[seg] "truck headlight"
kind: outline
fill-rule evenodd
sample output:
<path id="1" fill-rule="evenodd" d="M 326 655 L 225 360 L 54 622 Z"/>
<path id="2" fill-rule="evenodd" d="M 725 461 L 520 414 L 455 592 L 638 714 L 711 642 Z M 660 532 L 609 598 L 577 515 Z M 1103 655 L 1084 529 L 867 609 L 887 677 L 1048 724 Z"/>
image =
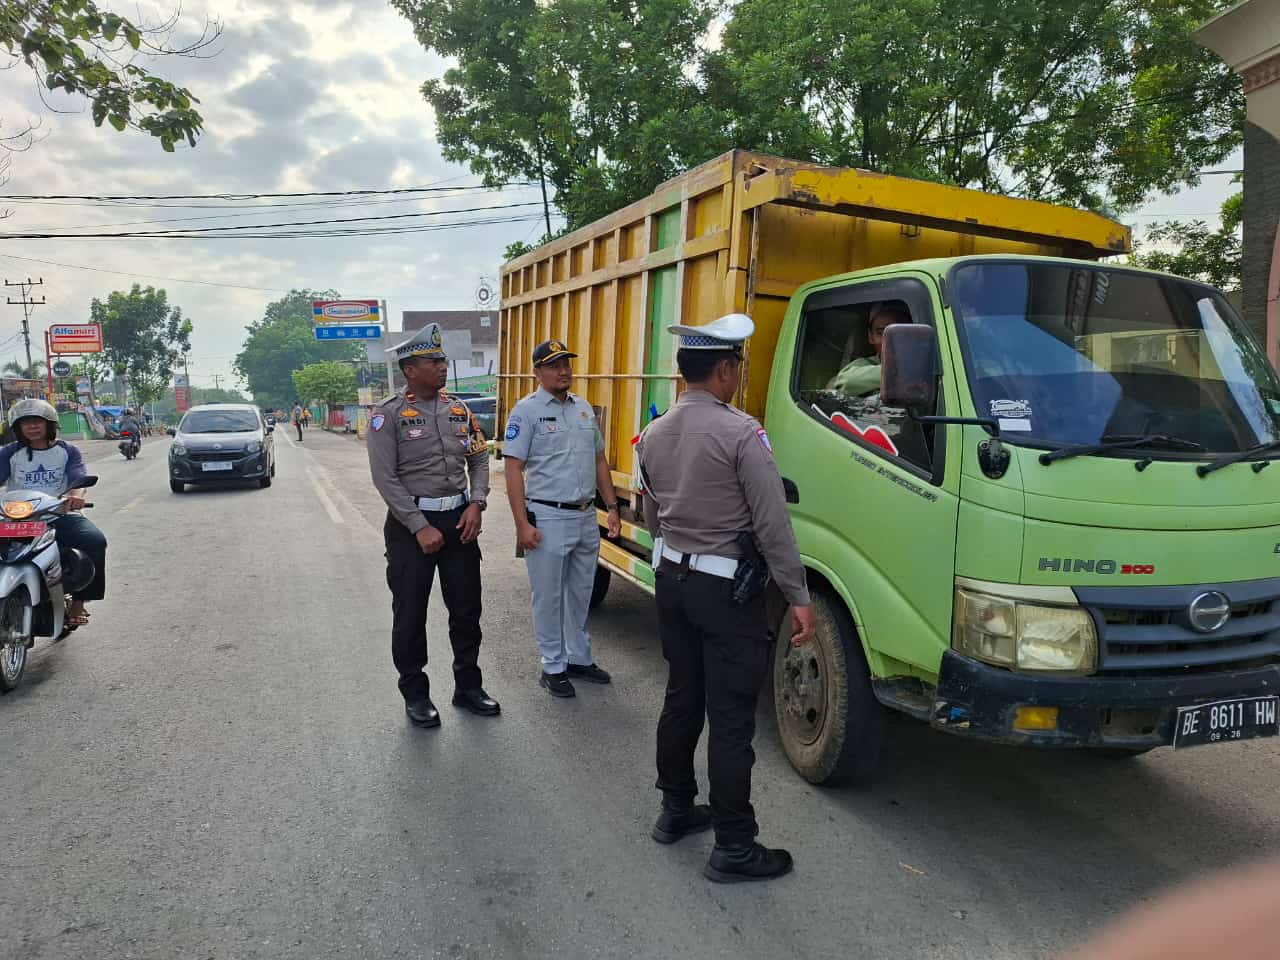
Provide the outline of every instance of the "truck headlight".
<path id="1" fill-rule="evenodd" d="M 1092 617 L 1080 607 L 1055 606 L 1013 599 L 957 587 L 955 594 L 952 646 L 957 652 L 984 662 L 1020 671 L 1037 672 L 1088 673 L 1097 668 L 1097 639 Z"/>

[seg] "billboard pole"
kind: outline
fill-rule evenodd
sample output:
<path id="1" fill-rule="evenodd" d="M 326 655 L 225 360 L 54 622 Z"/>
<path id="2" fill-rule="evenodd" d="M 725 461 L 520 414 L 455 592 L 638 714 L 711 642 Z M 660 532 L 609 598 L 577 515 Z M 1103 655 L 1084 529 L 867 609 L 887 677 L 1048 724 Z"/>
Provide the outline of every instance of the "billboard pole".
<path id="1" fill-rule="evenodd" d="M 53 404 L 54 390 L 54 377 L 52 367 L 52 359 L 51 340 L 49 331 L 46 328 L 44 335 L 46 354 L 46 371 L 48 383 L 48 392 L 49 402 Z M 28 363 L 30 367 L 29 343 L 28 339 Z"/>
<path id="2" fill-rule="evenodd" d="M 387 303 L 384 298 L 380 303 L 381 318 L 384 334 L 384 357 L 387 381 L 387 397 L 395 393 L 394 362 L 391 355 L 390 330 L 390 315 L 387 308 Z"/>

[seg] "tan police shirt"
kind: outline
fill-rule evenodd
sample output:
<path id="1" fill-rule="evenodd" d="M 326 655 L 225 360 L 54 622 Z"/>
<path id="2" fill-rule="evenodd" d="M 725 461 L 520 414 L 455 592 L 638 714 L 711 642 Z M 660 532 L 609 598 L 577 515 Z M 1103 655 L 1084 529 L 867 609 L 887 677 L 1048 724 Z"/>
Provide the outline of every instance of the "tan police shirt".
<path id="1" fill-rule="evenodd" d="M 662 537 L 667 546 L 683 553 L 738 557 L 742 553 L 735 540 L 741 531 L 753 532 L 774 580 L 791 605 L 808 605 L 810 598 L 780 478 L 765 431 L 755 419 L 702 389 L 687 389 L 668 412 L 647 426 L 637 444 L 637 456 L 642 468 L 645 520 L 651 534 Z"/>
<path id="2" fill-rule="evenodd" d="M 370 420 L 367 445 L 373 482 L 395 518 L 414 534 L 430 524 L 416 504 L 416 497 L 439 498 L 467 492 L 469 478 L 469 501 L 485 506 L 489 490 L 489 449 L 472 414 L 462 402 L 439 393 L 433 400 L 420 399 L 405 390 L 376 405 Z"/>

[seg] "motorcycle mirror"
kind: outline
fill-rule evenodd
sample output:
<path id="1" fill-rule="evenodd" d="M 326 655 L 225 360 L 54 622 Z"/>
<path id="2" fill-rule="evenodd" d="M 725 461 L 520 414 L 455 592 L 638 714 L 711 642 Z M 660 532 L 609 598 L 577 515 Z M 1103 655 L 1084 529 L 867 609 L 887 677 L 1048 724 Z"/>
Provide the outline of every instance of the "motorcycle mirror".
<path id="1" fill-rule="evenodd" d="M 99 478 L 95 475 L 86 475 L 76 482 L 76 487 L 82 489 L 93 487 L 98 483 Z"/>

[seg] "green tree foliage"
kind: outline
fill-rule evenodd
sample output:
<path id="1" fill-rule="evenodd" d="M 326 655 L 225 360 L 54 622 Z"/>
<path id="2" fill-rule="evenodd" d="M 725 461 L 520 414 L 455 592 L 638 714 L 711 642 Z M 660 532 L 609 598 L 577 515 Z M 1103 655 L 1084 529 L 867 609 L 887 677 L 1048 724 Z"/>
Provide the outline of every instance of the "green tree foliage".
<path id="1" fill-rule="evenodd" d="M 184 318 L 180 307 L 169 305 L 166 290 L 134 284 L 128 293 L 115 290 L 105 300 L 93 299 L 90 309 L 90 321 L 102 325 L 104 350 L 89 363 L 96 372 L 95 380 L 101 380 L 112 374 L 127 380 L 130 397 L 134 402 L 149 403 L 160 398 L 168 386 L 180 357 L 190 349 L 191 322 Z"/>
<path id="2" fill-rule="evenodd" d="M 216 402 L 244 403 L 248 400 L 240 391 L 221 388 L 209 388 L 193 387 L 191 399 L 192 405 Z M 161 397 L 156 400 L 148 412 L 153 412 L 157 422 L 168 423 L 176 422 L 178 417 L 176 399 L 174 389 L 170 386 Z"/>
<path id="3" fill-rule="evenodd" d="M 218 38 L 220 27 L 209 23 L 196 42 L 175 49 L 165 40 L 176 24 L 176 18 L 152 28 L 113 12 L 93 0 L 0 0 L 0 48 L 12 64 L 20 63 L 33 70 L 42 88 L 88 99 L 94 125 L 107 123 L 119 131 L 132 127 L 155 137 L 168 153 L 183 139 L 194 147 L 204 122 L 193 104 L 198 102 L 190 90 L 158 77 L 134 60 L 140 57 L 195 54 Z"/>
<path id="4" fill-rule="evenodd" d="M 586 223 L 645 193 L 692 161 L 715 153 L 721 142 L 690 66 L 695 63 L 715 6 L 712 0 L 392 0 L 392 5 L 408 18 L 421 44 L 457 62 L 440 80 L 429 80 L 421 89 L 436 113 L 438 139 L 446 159 L 465 162 L 491 186 L 522 178 L 547 184 L 571 225 Z"/>
<path id="5" fill-rule="evenodd" d="M 1151 227 L 1143 241 L 1135 243 L 1135 254 L 1128 259 L 1134 265 L 1207 282 L 1225 291 L 1232 291 L 1240 286 L 1242 266 L 1242 244 L 1240 232 L 1242 194 L 1236 194 L 1222 205 L 1222 226 L 1214 230 L 1205 221 L 1168 221 Z"/>
<path id="6" fill-rule="evenodd" d="M 4 364 L 0 371 L 3 375 L 21 379 L 33 380 L 45 378 L 46 374 L 45 362 L 34 358 L 30 367 L 20 360 L 12 360 Z"/>
<path id="7" fill-rule="evenodd" d="M 364 346 L 358 342 L 316 341 L 313 331 L 313 300 L 338 299 L 337 291 L 295 290 L 268 305 L 263 316 L 248 326 L 246 340 L 232 367 L 237 376 L 246 383 L 256 402 L 264 408 L 290 408 L 296 395 L 292 373 L 310 364 L 332 361 L 360 360 L 365 356 Z"/>
<path id="8" fill-rule="evenodd" d="M 1195 182 L 1197 171 L 1226 157 L 1242 139 L 1243 96 L 1233 71 L 1191 37 L 1194 27 L 1231 4 L 1231 0 L 891 0 L 740 0 L 730 6 L 719 46 L 705 41 L 714 0 L 390 0 L 412 22 L 420 42 L 458 65 L 422 89 L 436 111 L 440 141 L 449 160 L 465 161 L 489 183 L 545 177 L 572 228 L 643 196 L 676 171 L 736 147 L 1093 208 L 1134 206 L 1150 192 Z"/>
<path id="9" fill-rule="evenodd" d="M 308 365 L 292 373 L 292 378 L 297 396 L 305 403 L 318 400 L 331 406 L 342 403 L 353 402 L 357 399 L 357 380 L 355 371 L 350 365 L 329 361 Z"/>

